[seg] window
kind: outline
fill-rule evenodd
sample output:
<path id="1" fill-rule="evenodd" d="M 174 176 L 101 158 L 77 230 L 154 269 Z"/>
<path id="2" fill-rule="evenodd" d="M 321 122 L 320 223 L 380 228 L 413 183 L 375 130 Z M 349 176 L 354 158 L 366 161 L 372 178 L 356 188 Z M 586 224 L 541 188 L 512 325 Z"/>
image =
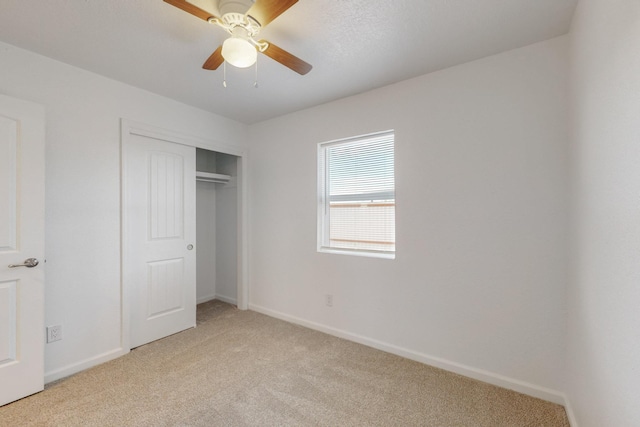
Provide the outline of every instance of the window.
<path id="1" fill-rule="evenodd" d="M 318 217 L 318 250 L 322 252 L 332 252 L 395 258 L 395 191 L 394 168 L 394 131 L 389 131 L 318 144 L 318 182 L 319 194 Z"/>

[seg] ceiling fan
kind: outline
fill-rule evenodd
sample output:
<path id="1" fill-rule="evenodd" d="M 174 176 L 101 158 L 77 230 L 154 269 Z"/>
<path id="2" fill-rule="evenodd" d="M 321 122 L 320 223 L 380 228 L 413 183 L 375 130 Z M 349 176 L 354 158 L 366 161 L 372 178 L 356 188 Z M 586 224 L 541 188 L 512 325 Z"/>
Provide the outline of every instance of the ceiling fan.
<path id="1" fill-rule="evenodd" d="M 219 9 L 222 16 L 218 17 L 185 0 L 163 0 L 166 2 L 212 24 L 217 25 L 232 35 L 224 41 L 203 64 L 203 68 L 209 70 L 215 70 L 225 61 L 234 66 L 241 68 L 249 67 L 256 62 L 258 52 L 262 53 L 303 76 L 311 70 L 312 66 L 294 55 L 263 39 L 256 39 L 261 29 L 283 13 L 299 0 L 219 0 Z"/>

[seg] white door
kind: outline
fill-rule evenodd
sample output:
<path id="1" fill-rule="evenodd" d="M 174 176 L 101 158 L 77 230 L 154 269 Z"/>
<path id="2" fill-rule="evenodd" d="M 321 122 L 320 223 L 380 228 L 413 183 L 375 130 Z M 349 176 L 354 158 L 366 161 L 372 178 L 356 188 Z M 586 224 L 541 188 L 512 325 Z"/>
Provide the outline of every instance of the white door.
<path id="1" fill-rule="evenodd" d="M 42 390 L 44 383 L 44 270 L 43 262 L 44 252 L 44 109 L 38 105 L 0 95 L 0 406 Z M 33 265 L 39 263 L 32 267 L 18 266 L 24 264 Z"/>
<path id="2" fill-rule="evenodd" d="M 123 258 L 125 288 L 129 293 L 130 331 L 130 349 L 195 326 L 196 303 L 195 196 L 195 148 L 142 135 L 129 134 L 123 144 L 124 182 L 124 247 Z"/>

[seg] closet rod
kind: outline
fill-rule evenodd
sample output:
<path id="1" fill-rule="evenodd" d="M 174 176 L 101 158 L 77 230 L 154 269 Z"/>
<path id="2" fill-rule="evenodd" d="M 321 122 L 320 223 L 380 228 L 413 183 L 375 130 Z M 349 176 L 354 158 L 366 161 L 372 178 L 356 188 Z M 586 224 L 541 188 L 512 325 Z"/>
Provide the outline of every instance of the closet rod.
<path id="1" fill-rule="evenodd" d="M 196 180 L 198 181 L 218 183 L 227 183 L 231 180 L 231 176 L 222 174 L 210 173 L 206 172 L 196 171 Z"/>

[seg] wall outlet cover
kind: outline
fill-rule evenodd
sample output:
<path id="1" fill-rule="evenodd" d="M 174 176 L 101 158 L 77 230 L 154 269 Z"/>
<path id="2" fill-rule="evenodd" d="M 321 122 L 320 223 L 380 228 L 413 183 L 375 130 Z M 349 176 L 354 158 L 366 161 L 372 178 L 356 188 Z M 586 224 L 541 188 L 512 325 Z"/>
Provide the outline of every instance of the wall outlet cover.
<path id="1" fill-rule="evenodd" d="M 49 326 L 45 329 L 47 329 L 47 343 L 58 341 L 62 339 L 62 325 L 52 325 L 54 326 Z"/>

